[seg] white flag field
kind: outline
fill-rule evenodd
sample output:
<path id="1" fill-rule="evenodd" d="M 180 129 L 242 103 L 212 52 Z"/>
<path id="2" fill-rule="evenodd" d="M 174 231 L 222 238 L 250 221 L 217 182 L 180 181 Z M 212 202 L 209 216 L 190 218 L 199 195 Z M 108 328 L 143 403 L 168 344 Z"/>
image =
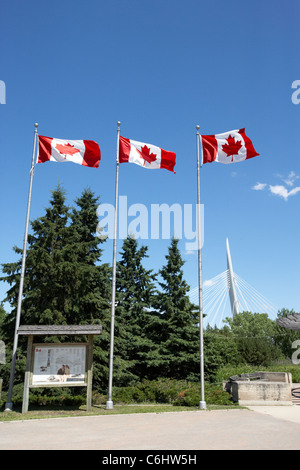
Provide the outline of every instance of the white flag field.
<path id="1" fill-rule="evenodd" d="M 133 163 L 148 169 L 159 169 L 163 168 L 175 173 L 174 168 L 176 161 L 176 154 L 173 152 L 165 150 L 152 144 L 140 142 L 120 136 L 119 143 L 119 163 Z"/>

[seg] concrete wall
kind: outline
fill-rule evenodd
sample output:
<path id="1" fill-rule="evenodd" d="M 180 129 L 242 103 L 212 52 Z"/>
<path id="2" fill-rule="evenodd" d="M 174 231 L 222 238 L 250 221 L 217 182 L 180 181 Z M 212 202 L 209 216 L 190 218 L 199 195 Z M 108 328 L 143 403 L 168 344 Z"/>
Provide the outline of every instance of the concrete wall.
<path id="1" fill-rule="evenodd" d="M 282 382 L 270 382 L 261 380 L 247 381 L 243 381 L 239 380 L 239 381 L 232 382 L 231 390 L 233 401 L 238 402 L 240 406 L 273 405 L 292 405 L 291 383 Z"/>
<path id="2" fill-rule="evenodd" d="M 261 377 L 262 380 L 266 380 L 275 382 L 279 382 L 292 383 L 292 375 L 291 373 L 281 372 L 268 372 L 260 371 L 259 373 Z"/>

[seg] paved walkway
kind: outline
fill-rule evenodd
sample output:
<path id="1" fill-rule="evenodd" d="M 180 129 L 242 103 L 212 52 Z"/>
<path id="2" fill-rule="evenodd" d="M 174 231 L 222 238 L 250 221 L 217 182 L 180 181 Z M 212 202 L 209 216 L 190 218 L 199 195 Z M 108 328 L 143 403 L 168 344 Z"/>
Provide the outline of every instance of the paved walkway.
<path id="1" fill-rule="evenodd" d="M 233 450 L 300 450 L 300 406 L 249 407 L 249 409 L 178 412 L 123 415 L 116 415 L 64 418 L 56 418 L 40 420 L 29 420 L 0 423 L 0 450 L 26 449 L 31 450 L 76 450 L 116 450 L 171 451 L 224 449 Z"/>
<path id="2" fill-rule="evenodd" d="M 268 416 L 271 416 L 277 419 L 285 420 L 296 423 L 300 424 L 300 406 L 250 406 L 247 408 L 257 413 L 261 413 Z M 300 442 L 300 434 L 299 436 L 299 444 Z"/>

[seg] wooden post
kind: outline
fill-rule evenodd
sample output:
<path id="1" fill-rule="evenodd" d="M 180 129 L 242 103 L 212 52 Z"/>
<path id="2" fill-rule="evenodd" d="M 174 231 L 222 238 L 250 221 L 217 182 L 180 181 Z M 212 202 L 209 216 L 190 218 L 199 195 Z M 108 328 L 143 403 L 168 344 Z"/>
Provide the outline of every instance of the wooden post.
<path id="1" fill-rule="evenodd" d="M 28 412 L 29 394 L 30 377 L 31 373 L 32 356 L 33 342 L 33 335 L 29 335 L 28 337 L 27 352 L 26 369 L 25 374 L 24 387 L 23 398 L 22 409 L 22 413 L 24 413 Z"/>
<path id="2" fill-rule="evenodd" d="M 88 337 L 87 356 L 87 400 L 86 405 L 87 411 L 91 411 L 92 401 L 92 377 L 93 357 L 93 335 L 89 335 Z"/>

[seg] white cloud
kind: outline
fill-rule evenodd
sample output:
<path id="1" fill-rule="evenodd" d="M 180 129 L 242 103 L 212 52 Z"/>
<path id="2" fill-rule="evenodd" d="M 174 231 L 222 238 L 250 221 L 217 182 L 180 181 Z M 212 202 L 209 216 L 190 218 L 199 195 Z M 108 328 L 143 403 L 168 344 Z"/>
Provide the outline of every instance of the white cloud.
<path id="1" fill-rule="evenodd" d="M 296 172 L 292 171 L 291 171 L 288 176 L 287 179 L 283 179 L 284 182 L 289 186 L 293 186 L 295 181 L 295 180 L 299 179 L 299 176 L 294 173 Z"/>
<path id="2" fill-rule="evenodd" d="M 282 185 L 270 185 L 269 188 L 271 192 L 271 193 L 283 198 L 286 202 L 287 201 L 289 197 L 298 193 L 299 191 L 300 193 L 300 187 L 296 187 L 289 191 L 288 192 L 287 188 Z"/>
<path id="3" fill-rule="evenodd" d="M 277 185 L 270 185 L 266 183 L 262 183 L 258 182 L 252 188 L 252 190 L 256 190 L 258 191 L 267 189 L 273 194 L 282 198 L 287 201 L 289 197 L 297 194 L 300 190 L 300 186 L 294 187 L 293 189 L 289 189 L 294 185 L 296 180 L 300 178 L 294 171 L 291 171 L 285 179 L 282 175 L 277 175 L 285 184 L 285 186 L 281 184 Z"/>
<path id="4" fill-rule="evenodd" d="M 267 185 L 267 183 L 258 183 L 251 188 L 254 190 L 261 190 L 265 189 L 265 188 Z"/>

